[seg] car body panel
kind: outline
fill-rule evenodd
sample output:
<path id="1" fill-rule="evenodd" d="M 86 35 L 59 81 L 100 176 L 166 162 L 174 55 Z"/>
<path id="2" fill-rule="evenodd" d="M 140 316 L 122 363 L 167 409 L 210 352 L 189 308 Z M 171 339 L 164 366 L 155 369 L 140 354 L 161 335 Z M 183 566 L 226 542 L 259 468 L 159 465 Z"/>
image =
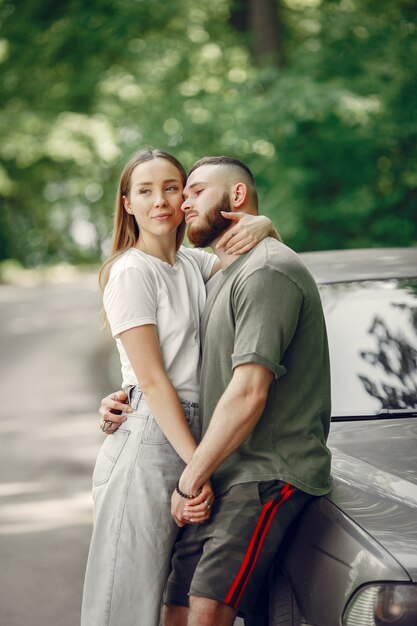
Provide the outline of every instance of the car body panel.
<path id="1" fill-rule="evenodd" d="M 336 626 L 341 623 L 342 614 L 349 599 L 358 588 L 371 581 L 410 581 L 408 575 L 397 561 L 374 539 L 347 516 L 326 497 L 315 498 L 306 508 L 290 538 L 288 546 L 283 557 L 283 566 L 294 593 L 301 616 L 306 623 L 318 626 Z"/>
<path id="2" fill-rule="evenodd" d="M 417 273 L 417 248 L 377 248 L 373 249 L 355 249 L 322 251 L 301 253 L 300 256 L 312 273 L 318 284 L 351 281 L 407 277 L 415 277 Z"/>
<path id="3" fill-rule="evenodd" d="M 416 583 L 417 580 L 417 418 L 392 419 L 332 423 L 329 443 L 333 454 L 332 471 L 335 482 L 335 487 L 329 498 L 351 518 L 377 540 L 404 568 Z"/>

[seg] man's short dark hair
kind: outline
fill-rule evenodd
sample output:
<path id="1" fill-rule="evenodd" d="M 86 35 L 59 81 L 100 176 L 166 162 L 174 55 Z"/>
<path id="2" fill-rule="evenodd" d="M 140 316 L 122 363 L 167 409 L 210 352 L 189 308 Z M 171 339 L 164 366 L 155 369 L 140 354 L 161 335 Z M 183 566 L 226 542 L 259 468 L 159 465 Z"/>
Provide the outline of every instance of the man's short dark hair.
<path id="1" fill-rule="evenodd" d="M 240 160 L 225 156 L 212 156 L 208 157 L 204 157 L 198 160 L 190 169 L 189 174 L 199 167 L 206 165 L 226 165 L 234 167 L 239 168 L 245 172 L 249 178 L 253 186 L 256 187 L 255 179 L 249 167 Z"/>
<path id="2" fill-rule="evenodd" d="M 252 197 L 256 207 L 258 207 L 258 198 L 255 179 L 251 171 L 247 165 L 241 161 L 237 159 L 226 156 L 206 156 L 194 163 L 190 170 L 188 175 L 198 168 L 207 165 L 217 165 L 222 166 L 222 165 L 234 168 L 240 170 L 244 173 L 245 178 L 249 185 Z"/>

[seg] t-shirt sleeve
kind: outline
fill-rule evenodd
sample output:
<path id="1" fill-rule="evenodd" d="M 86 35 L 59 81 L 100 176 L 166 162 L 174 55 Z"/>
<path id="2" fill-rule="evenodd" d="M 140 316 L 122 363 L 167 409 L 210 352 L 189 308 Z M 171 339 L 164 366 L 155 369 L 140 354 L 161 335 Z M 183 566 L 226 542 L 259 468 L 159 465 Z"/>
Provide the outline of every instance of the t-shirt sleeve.
<path id="1" fill-rule="evenodd" d="M 203 278 L 204 282 L 207 282 L 210 278 L 213 267 L 217 259 L 216 255 L 208 252 L 204 250 L 196 248 L 190 248 L 186 250 L 191 254 L 193 258 L 197 263 Z"/>
<path id="2" fill-rule="evenodd" d="M 232 364 L 233 368 L 246 363 L 257 363 L 272 371 L 276 378 L 286 373 L 286 369 L 282 363 L 283 356 L 296 330 L 303 299 L 301 291 L 289 278 L 277 271 L 269 268 L 262 268 L 251 275 L 236 289 L 233 300 L 235 313 L 235 336 L 234 351 L 232 355 Z"/>
<path id="3" fill-rule="evenodd" d="M 121 333 L 131 328 L 147 324 L 157 324 L 156 312 L 157 308 L 157 286 L 154 278 L 146 268 L 126 267 L 109 280 L 104 292 L 103 302 L 107 317 L 113 337 L 117 337 Z"/>

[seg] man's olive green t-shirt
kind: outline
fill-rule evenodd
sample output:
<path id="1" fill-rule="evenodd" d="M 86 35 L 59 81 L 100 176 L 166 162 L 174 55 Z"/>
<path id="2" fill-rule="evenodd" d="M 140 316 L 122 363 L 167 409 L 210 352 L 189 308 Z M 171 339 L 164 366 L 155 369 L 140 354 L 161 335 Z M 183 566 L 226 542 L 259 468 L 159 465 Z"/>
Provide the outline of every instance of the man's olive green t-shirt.
<path id="1" fill-rule="evenodd" d="M 330 379 L 327 337 L 320 295 L 314 280 L 297 254 L 285 245 L 272 238 L 267 238 L 256 246 L 250 253 L 243 255 L 221 273 L 220 284 L 210 292 L 202 322 L 203 354 L 200 399 L 203 434 L 206 430 L 218 401 L 232 379 L 234 368 L 246 363 L 257 363 L 267 368 L 274 374 L 263 413 L 252 432 L 236 451 L 221 464 L 212 477 L 215 493 L 223 493 L 234 484 L 275 479 L 283 480 L 312 495 L 323 495 L 331 489 L 330 467 L 331 455 L 326 443 L 330 421 Z"/>

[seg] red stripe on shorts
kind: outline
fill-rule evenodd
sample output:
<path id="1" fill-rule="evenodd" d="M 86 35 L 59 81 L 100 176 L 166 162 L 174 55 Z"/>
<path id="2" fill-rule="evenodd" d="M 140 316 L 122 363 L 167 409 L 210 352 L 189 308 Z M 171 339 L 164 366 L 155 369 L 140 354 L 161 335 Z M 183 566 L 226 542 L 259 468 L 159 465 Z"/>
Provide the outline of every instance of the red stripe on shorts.
<path id="1" fill-rule="evenodd" d="M 225 604 L 231 604 L 233 599 L 233 607 L 236 609 L 258 558 L 267 533 L 278 508 L 291 494 L 293 490 L 287 482 L 278 497 L 266 503 L 263 508 L 261 514 L 250 541 L 244 559 L 237 575 L 225 599 Z M 242 587 L 236 600 L 234 597 L 238 588 L 242 583 Z M 260 535 L 259 542 L 257 536 Z M 245 580 L 243 581 L 244 576 L 246 576 Z"/>

